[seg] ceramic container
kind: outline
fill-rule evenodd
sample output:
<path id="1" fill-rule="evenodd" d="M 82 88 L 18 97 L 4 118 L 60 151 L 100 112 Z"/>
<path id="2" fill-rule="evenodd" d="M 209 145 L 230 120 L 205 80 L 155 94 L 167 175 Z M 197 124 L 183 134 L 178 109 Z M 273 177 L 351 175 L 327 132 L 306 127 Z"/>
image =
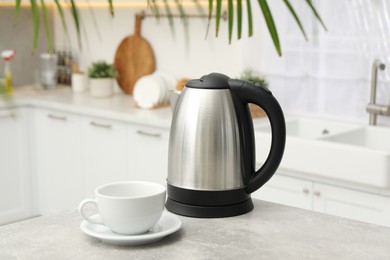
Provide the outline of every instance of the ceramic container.
<path id="1" fill-rule="evenodd" d="M 104 97 L 111 97 L 113 94 L 113 84 L 114 82 L 112 78 L 89 78 L 89 82 L 90 92 L 93 97 L 103 98 Z"/>
<path id="2" fill-rule="evenodd" d="M 166 193 L 166 188 L 160 184 L 149 182 L 130 181 L 128 182 L 122 182 L 110 183 L 96 188 L 95 193 L 95 199 L 85 199 L 80 203 L 79 210 L 84 219 L 89 222 L 95 224 L 101 224 L 106 226 L 114 232 L 119 234 L 132 235 L 141 234 L 146 232 L 150 229 L 159 221 L 164 209 Z M 91 203 L 96 204 L 101 218 L 95 219 L 87 216 L 84 210 L 86 205 Z"/>
<path id="3" fill-rule="evenodd" d="M 87 78 L 85 74 L 81 73 L 73 73 L 71 83 L 73 93 L 74 92 L 83 92 L 87 90 L 88 83 L 87 82 Z"/>

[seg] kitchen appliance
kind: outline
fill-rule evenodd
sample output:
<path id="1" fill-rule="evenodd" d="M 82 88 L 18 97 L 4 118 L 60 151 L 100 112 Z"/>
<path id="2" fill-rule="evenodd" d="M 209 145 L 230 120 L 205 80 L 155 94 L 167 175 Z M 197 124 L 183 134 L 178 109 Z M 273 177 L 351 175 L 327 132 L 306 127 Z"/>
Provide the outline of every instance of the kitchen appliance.
<path id="1" fill-rule="evenodd" d="M 254 208 L 250 194 L 262 186 L 273 176 L 279 165 L 284 152 L 286 133 L 284 116 L 281 107 L 268 89 L 254 84 L 248 81 L 232 79 L 225 75 L 217 73 L 212 73 L 197 79 L 188 81 L 181 94 L 173 92 L 171 102 L 173 113 L 170 133 L 167 186 L 168 198 L 165 206 L 169 211 L 182 215 L 194 217 L 224 217 L 245 214 Z M 266 113 L 270 121 L 272 136 L 272 141 L 269 154 L 264 164 L 259 170 L 255 171 L 255 144 L 253 123 L 248 104 L 253 103 L 261 107 Z"/>

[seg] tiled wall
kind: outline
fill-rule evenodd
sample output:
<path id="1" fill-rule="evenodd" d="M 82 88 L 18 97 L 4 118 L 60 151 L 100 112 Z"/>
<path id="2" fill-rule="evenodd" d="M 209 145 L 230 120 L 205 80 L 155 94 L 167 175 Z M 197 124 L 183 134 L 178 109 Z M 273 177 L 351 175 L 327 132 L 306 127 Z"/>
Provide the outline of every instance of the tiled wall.
<path id="1" fill-rule="evenodd" d="M 21 8 L 18 20 L 15 23 L 14 11 L 15 7 L 6 5 L 0 5 L 0 51 L 7 49 L 12 49 L 16 50 L 16 54 L 11 63 L 11 66 L 13 78 L 13 86 L 15 87 L 32 84 L 38 82 L 39 53 L 47 51 L 47 45 L 43 25 L 41 23 L 41 29 L 38 38 L 39 45 L 34 55 L 32 52 L 33 40 L 33 20 L 29 6 L 24 6 Z M 4 68 L 4 64 L 2 60 L 0 60 L 0 78 L 3 77 Z M 52 20 L 52 15 L 51 8 L 48 7 L 50 15 L 50 20 Z"/>
<path id="2" fill-rule="evenodd" d="M 277 23 L 283 49 L 283 58 L 279 58 L 275 53 L 274 48 L 268 37 L 264 38 L 263 33 L 267 33 L 264 25 L 256 32 L 255 41 L 248 41 L 249 48 L 244 48 L 244 57 L 243 64 L 267 76 L 271 83 L 271 87 L 287 112 L 309 115 L 361 121 L 366 122 L 368 117 L 365 107 L 369 100 L 371 73 L 371 66 L 374 59 L 378 58 L 387 63 L 388 67 L 385 71 L 379 73 L 379 86 L 377 98 L 379 103 L 390 104 L 390 2 L 386 0 L 313 0 L 326 24 L 328 31 L 324 30 L 316 20 L 304 1 L 296 0 L 291 2 L 300 16 L 309 37 L 309 42 L 305 42 L 295 22 L 281 1 L 270 1 L 271 7 Z M 383 124 L 389 124 L 390 120 L 386 118 L 380 118 L 379 122 Z M 263 23 L 261 16 L 256 16 L 259 23 Z M 257 51 L 260 45 L 261 51 Z"/>

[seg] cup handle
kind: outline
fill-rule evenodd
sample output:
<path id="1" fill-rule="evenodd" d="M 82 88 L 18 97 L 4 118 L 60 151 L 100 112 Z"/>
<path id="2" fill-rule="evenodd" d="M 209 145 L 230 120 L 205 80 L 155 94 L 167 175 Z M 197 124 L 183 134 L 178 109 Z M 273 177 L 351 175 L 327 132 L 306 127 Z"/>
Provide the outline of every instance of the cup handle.
<path id="1" fill-rule="evenodd" d="M 87 198 L 89 199 L 84 199 L 84 200 L 80 202 L 79 207 L 79 211 L 83 218 L 87 221 L 94 224 L 104 224 L 101 218 L 92 219 L 91 217 L 86 215 L 84 211 L 84 206 L 88 204 L 95 204 L 96 208 L 97 207 L 97 203 L 96 200 Z"/>

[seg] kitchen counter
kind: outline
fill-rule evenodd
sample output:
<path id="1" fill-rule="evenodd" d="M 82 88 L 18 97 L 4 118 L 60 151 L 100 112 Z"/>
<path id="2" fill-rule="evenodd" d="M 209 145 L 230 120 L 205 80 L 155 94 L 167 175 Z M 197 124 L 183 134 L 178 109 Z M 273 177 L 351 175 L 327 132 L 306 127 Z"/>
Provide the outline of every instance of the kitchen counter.
<path id="1" fill-rule="evenodd" d="M 55 110 L 82 115 L 92 116 L 104 118 L 108 118 L 112 120 L 148 125 L 158 127 L 169 128 L 172 114 L 169 106 L 153 109 L 141 109 L 137 107 L 132 96 L 126 95 L 121 92 L 116 92 L 112 97 L 106 98 L 94 98 L 88 92 L 76 93 L 72 92 L 71 87 L 60 87 L 50 90 L 43 90 L 37 89 L 32 86 L 27 86 L 15 89 L 11 99 L 8 102 L 0 100 L 0 108 L 5 108 L 15 106 L 30 106 Z"/>
<path id="2" fill-rule="evenodd" d="M 47 90 L 38 89 L 33 86 L 24 86 L 26 87 L 15 88 L 12 98 L 8 100 L 0 100 L 0 109 L 3 108 L 19 106 L 30 106 L 42 108 L 51 109 L 82 115 L 100 117 L 124 122 L 140 124 L 169 129 L 172 115 L 170 106 L 168 105 L 153 109 L 142 109 L 138 108 L 132 96 L 126 95 L 121 91 L 117 91 L 112 97 L 106 98 L 94 98 L 88 92 L 76 93 L 72 92 L 71 87 L 59 87 L 55 89 Z M 255 124 L 261 124 L 268 123 L 266 117 L 255 119 Z"/>
<path id="3" fill-rule="evenodd" d="M 390 228 L 373 225 L 266 202 L 254 199 L 255 208 L 252 212 L 237 217 L 214 219 L 203 219 L 189 218 L 180 216 L 183 223 L 181 230 L 156 243 L 142 246 L 116 246 L 107 244 L 82 233 L 79 227 L 82 219 L 76 210 L 65 211 L 60 213 L 36 218 L 0 227 L 0 259 L 136 259 L 312 259 L 388 259 L 390 254 Z"/>

